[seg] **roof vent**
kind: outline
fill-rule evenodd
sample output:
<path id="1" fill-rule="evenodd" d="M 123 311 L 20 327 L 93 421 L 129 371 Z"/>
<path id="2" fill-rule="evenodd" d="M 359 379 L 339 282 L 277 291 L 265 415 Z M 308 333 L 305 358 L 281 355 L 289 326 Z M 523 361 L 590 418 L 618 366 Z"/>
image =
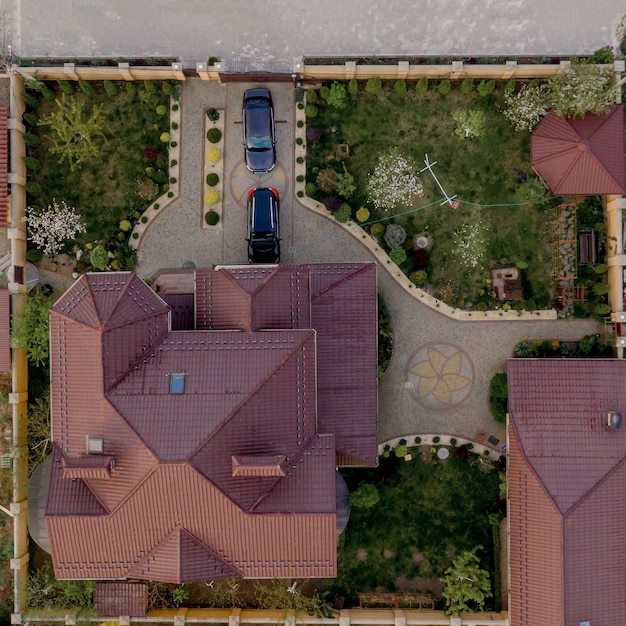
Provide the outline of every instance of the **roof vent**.
<path id="1" fill-rule="evenodd" d="M 104 438 L 93 437 L 87 436 L 86 449 L 87 454 L 104 454 Z"/>
<path id="2" fill-rule="evenodd" d="M 621 425 L 622 418 L 620 414 L 614 411 L 607 411 L 605 418 L 605 422 L 606 426 L 610 429 L 619 429 Z"/>

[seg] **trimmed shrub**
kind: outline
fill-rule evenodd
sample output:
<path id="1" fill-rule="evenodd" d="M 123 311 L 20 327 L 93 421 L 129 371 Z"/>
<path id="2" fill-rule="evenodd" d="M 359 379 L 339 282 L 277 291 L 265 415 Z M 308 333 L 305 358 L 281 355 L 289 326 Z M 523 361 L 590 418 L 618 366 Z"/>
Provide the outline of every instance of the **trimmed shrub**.
<path id="1" fill-rule="evenodd" d="M 409 277 L 410 282 L 417 286 L 421 287 L 425 285 L 427 281 L 428 276 L 426 270 L 418 270 L 411 273 Z"/>
<path id="2" fill-rule="evenodd" d="M 32 181 L 28 181 L 25 185 L 26 192 L 32 196 L 41 196 L 41 186 L 38 182 Z"/>
<path id="3" fill-rule="evenodd" d="M 318 97 L 317 92 L 313 89 L 308 89 L 305 93 L 305 100 L 307 104 L 314 104 L 318 101 Z"/>
<path id="4" fill-rule="evenodd" d="M 103 86 L 105 91 L 109 96 L 113 97 L 117 95 L 118 91 L 118 87 L 113 81 L 106 79 L 103 82 Z"/>
<path id="5" fill-rule="evenodd" d="M 299 136 L 296 140 L 296 144 L 299 145 L 303 145 L 303 139 L 300 137 Z"/>
<path id="6" fill-rule="evenodd" d="M 78 80 L 79 88 L 85 95 L 90 96 L 95 93 L 95 89 L 92 82 L 79 78 Z"/>
<path id="7" fill-rule="evenodd" d="M 507 374 L 504 372 L 499 372 L 492 377 L 489 388 L 490 404 L 490 412 L 495 421 L 502 424 L 506 423 L 506 415 L 508 408 L 508 391 Z"/>
<path id="8" fill-rule="evenodd" d="M 402 246 L 398 245 L 393 246 L 389 252 L 389 257 L 396 265 L 400 265 L 405 261 L 407 257 L 406 252 Z"/>
<path id="9" fill-rule="evenodd" d="M 162 116 L 166 114 L 167 112 L 167 107 L 163 104 L 161 104 L 157 106 L 155 110 L 157 114 L 157 115 Z"/>
<path id="10" fill-rule="evenodd" d="M 205 192 L 204 197 L 204 203 L 207 205 L 212 205 L 217 204 L 220 200 L 220 195 L 219 191 L 214 189 L 210 189 Z"/>
<path id="11" fill-rule="evenodd" d="M 435 444 L 439 444 L 440 442 L 440 438 L 439 436 L 435 436 L 434 438 L 433 436 L 433 443 Z"/>
<path id="12" fill-rule="evenodd" d="M 173 112 L 177 112 L 179 109 L 179 105 L 175 103 L 175 104 L 172 105 L 171 109 Z"/>
<path id="13" fill-rule="evenodd" d="M 608 270 L 608 265 L 604 264 L 598 264 L 594 266 L 593 265 L 593 270 L 594 274 L 599 275 L 605 274 Z"/>
<path id="14" fill-rule="evenodd" d="M 219 215 L 216 211 L 212 210 L 209 210 L 205 215 L 205 220 L 207 224 L 211 226 L 216 225 L 219 221 Z"/>
<path id="15" fill-rule="evenodd" d="M 297 128 L 302 128 L 304 125 L 304 121 L 302 120 L 298 120 L 296 124 Z"/>
<path id="16" fill-rule="evenodd" d="M 161 90 L 163 94 L 167 96 L 171 96 L 174 92 L 174 87 L 171 83 L 167 81 L 163 81 L 161 84 Z"/>
<path id="17" fill-rule="evenodd" d="M 127 232 L 131 230 L 132 229 L 132 225 L 130 221 L 128 220 L 123 220 L 119 223 L 119 227 L 122 232 Z"/>
<path id="18" fill-rule="evenodd" d="M 355 508 L 360 508 L 365 509 L 370 508 L 379 502 L 380 497 L 377 489 L 375 485 L 370 483 L 363 484 L 350 495 L 350 505 Z"/>
<path id="19" fill-rule="evenodd" d="M 24 92 L 23 97 L 23 99 L 26 105 L 31 108 L 36 108 L 38 107 L 40 103 L 38 98 L 28 92 Z"/>
<path id="20" fill-rule="evenodd" d="M 539 355 L 539 346 L 534 342 L 527 339 L 522 339 L 515 345 L 513 353 L 515 357 L 520 358 L 537 358 Z"/>
<path id="21" fill-rule="evenodd" d="M 208 66 L 213 66 L 217 63 L 219 62 L 219 58 L 215 56 L 210 56 L 207 63 Z"/>
<path id="22" fill-rule="evenodd" d="M 169 143 L 171 137 L 169 132 L 162 132 L 160 136 L 160 141 L 164 143 Z"/>
<path id="23" fill-rule="evenodd" d="M 220 118 L 220 113 L 214 108 L 209 108 L 207 111 L 207 117 L 209 120 L 214 122 L 219 120 Z"/>
<path id="24" fill-rule="evenodd" d="M 394 448 L 394 453 L 397 458 L 404 458 L 408 453 L 408 449 L 406 445 L 407 444 L 399 444 Z"/>
<path id="25" fill-rule="evenodd" d="M 108 254 L 106 250 L 102 245 L 99 245 L 90 251 L 89 258 L 91 264 L 94 268 L 102 271 L 106 269 L 109 259 Z"/>
<path id="26" fill-rule="evenodd" d="M 157 89 L 155 84 L 154 81 L 150 80 L 144 80 L 143 82 L 144 88 L 147 93 L 151 95 L 155 93 Z"/>
<path id="27" fill-rule="evenodd" d="M 177 147 L 178 144 L 177 141 L 171 141 L 169 145 L 173 148 Z"/>
<path id="28" fill-rule="evenodd" d="M 178 165 L 178 161 L 176 159 L 172 159 L 170 162 L 170 167 L 174 167 Z"/>
<path id="29" fill-rule="evenodd" d="M 477 87 L 477 91 L 482 97 L 486 97 L 493 93 L 495 86 L 495 80 L 492 79 L 487 81 L 481 80 Z"/>
<path id="30" fill-rule="evenodd" d="M 131 81 L 130 81 L 126 83 L 126 90 L 129 95 L 135 95 L 137 91 L 137 86 L 135 82 Z"/>
<path id="31" fill-rule="evenodd" d="M 32 248 L 27 251 L 26 258 L 28 262 L 36 263 L 42 260 L 43 254 L 42 250 L 36 248 Z"/>
<path id="32" fill-rule="evenodd" d="M 320 87 L 319 94 L 319 98 L 322 100 L 326 101 L 328 98 L 330 93 L 330 89 L 328 86 L 324 85 Z"/>
<path id="33" fill-rule="evenodd" d="M 386 228 L 384 239 L 387 244 L 390 248 L 397 245 L 401 245 L 405 242 L 406 238 L 406 231 L 401 225 L 393 224 L 389 224 Z"/>
<path id="34" fill-rule="evenodd" d="M 300 198 L 304 197 L 304 194 L 302 190 L 298 190 L 296 194 L 297 197 Z"/>
<path id="35" fill-rule="evenodd" d="M 300 183 L 304 182 L 304 176 L 302 175 L 297 175 L 296 178 L 296 182 Z"/>
<path id="36" fill-rule="evenodd" d="M 450 93 L 451 89 L 451 83 L 450 81 L 446 79 L 447 80 L 442 80 L 439 84 L 437 89 L 439 94 L 442 95 L 446 95 Z"/>
<path id="37" fill-rule="evenodd" d="M 39 118 L 35 114 L 27 112 L 23 114 L 23 119 L 25 123 L 29 126 L 34 127 L 38 125 Z"/>
<path id="38" fill-rule="evenodd" d="M 210 172 L 206 177 L 206 183 L 207 185 L 212 187 L 216 186 L 219 182 L 219 175 L 216 173 Z"/>
<path id="39" fill-rule="evenodd" d="M 370 215 L 370 211 L 365 207 L 361 207 L 357 210 L 356 214 L 356 218 L 359 223 L 365 222 L 369 219 Z"/>
<path id="40" fill-rule="evenodd" d="M 218 143 L 222 138 L 222 131 L 216 127 L 211 127 L 207 132 L 207 140 L 211 143 Z"/>
<path id="41" fill-rule="evenodd" d="M 41 164 L 39 160 L 33 157 L 23 157 L 23 161 L 28 169 L 32 170 L 33 171 L 37 171 L 41 169 Z"/>
<path id="42" fill-rule="evenodd" d="M 337 193 L 345 198 L 348 198 L 352 196 L 356 190 L 356 186 L 354 182 L 354 178 L 352 174 L 349 173 L 344 162 L 343 165 L 343 173 L 337 173 Z"/>
<path id="43" fill-rule="evenodd" d="M 395 81 L 393 88 L 394 92 L 399 94 L 403 94 L 407 92 L 406 81 L 403 79 L 399 79 Z"/>
<path id="44" fill-rule="evenodd" d="M 603 317 L 608 315 L 611 311 L 611 307 L 609 304 L 601 303 L 596 303 L 593 308 L 593 314 L 598 317 Z"/>
<path id="45" fill-rule="evenodd" d="M 377 239 L 381 237 L 385 231 L 385 227 L 382 223 L 378 222 L 373 224 L 372 224 L 370 228 L 370 233 L 373 237 Z"/>
<path id="46" fill-rule="evenodd" d="M 335 108 L 339 108 L 343 106 L 347 95 L 346 89 L 343 83 L 341 83 L 334 81 L 331 86 L 328 96 L 326 99 L 326 103 L 330 106 Z"/>
<path id="47" fill-rule="evenodd" d="M 74 93 L 74 87 L 72 83 L 70 81 L 66 80 L 57 80 L 57 86 L 58 84 L 60 90 L 67 95 L 73 95 Z"/>
<path id="48" fill-rule="evenodd" d="M 308 118 L 314 118 L 316 117 L 318 113 L 318 109 L 316 105 L 312 104 L 307 104 L 305 108 L 305 116 Z"/>
<path id="49" fill-rule="evenodd" d="M 334 214 L 338 210 L 340 205 L 340 201 L 339 196 L 335 195 L 329 195 L 324 198 L 323 203 L 327 210 Z"/>
<path id="50" fill-rule="evenodd" d="M 148 221 L 148 217 L 144 215 L 144 216 L 141 217 L 140 221 L 142 224 L 146 224 Z"/>
<path id="51" fill-rule="evenodd" d="M 372 77 L 367 80 L 365 87 L 365 91 L 370 94 L 375 96 L 382 94 L 382 81 L 380 77 L 376 76 L 377 77 Z"/>
<path id="52" fill-rule="evenodd" d="M 178 181 L 177 180 L 175 177 L 170 177 L 169 182 L 169 183 L 173 185 L 174 184 Z"/>
<path id="53" fill-rule="evenodd" d="M 315 127 L 311 127 L 306 129 L 306 137 L 307 141 L 311 142 L 315 142 L 320 141 L 322 133 L 320 129 Z"/>
<path id="54" fill-rule="evenodd" d="M 40 140 L 38 136 L 33 134 L 27 133 L 24 136 L 24 140 L 25 144 L 29 147 L 34 148 L 38 147 L 40 144 Z"/>
<path id="55" fill-rule="evenodd" d="M 317 186 L 314 183 L 310 182 L 305 184 L 305 191 L 307 196 L 313 196 L 317 190 Z"/>
<path id="56" fill-rule="evenodd" d="M 461 86 L 461 93 L 466 94 L 466 95 L 472 92 L 473 88 L 473 78 L 471 77 L 467 77 L 462 81 Z"/>
<path id="57" fill-rule="evenodd" d="M 608 283 L 597 283 L 593 285 L 592 291 L 595 296 L 601 296 L 606 295 L 609 291 L 609 287 Z"/>
<path id="58" fill-rule="evenodd" d="M 424 75 L 417 83 L 415 89 L 416 93 L 420 94 L 424 94 L 428 91 L 429 83 L 428 78 Z"/>
<path id="59" fill-rule="evenodd" d="M 210 147 L 206 152 L 205 157 L 208 162 L 216 163 L 220 161 L 222 154 L 220 149 L 216 147 Z"/>
<path id="60" fill-rule="evenodd" d="M 352 211 L 350 205 L 346 203 L 342 203 L 339 208 L 335 213 L 335 218 L 338 222 L 342 223 L 346 223 L 350 219 Z"/>
<path id="61" fill-rule="evenodd" d="M 505 86 L 504 91 L 505 95 L 510 95 L 514 93 L 516 87 L 516 83 L 514 79 L 510 79 Z"/>
<path id="62" fill-rule="evenodd" d="M 353 78 L 348 81 L 347 87 L 347 91 L 350 96 L 354 96 L 357 95 L 358 91 L 358 81 L 354 78 Z"/>

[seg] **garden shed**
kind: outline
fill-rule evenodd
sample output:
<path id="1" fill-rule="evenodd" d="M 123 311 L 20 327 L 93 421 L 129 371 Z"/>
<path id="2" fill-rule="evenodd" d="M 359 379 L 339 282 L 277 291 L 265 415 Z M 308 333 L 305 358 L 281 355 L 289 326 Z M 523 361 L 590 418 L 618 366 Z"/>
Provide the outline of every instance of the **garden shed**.
<path id="1" fill-rule="evenodd" d="M 536 172 L 545 182 L 554 195 L 600 195 L 624 193 L 625 170 L 624 165 L 624 116 L 623 105 L 613 105 L 607 114 L 595 115 L 589 114 L 582 118 L 560 118 L 553 110 L 544 118 L 533 133 L 531 141 L 532 165 Z"/>

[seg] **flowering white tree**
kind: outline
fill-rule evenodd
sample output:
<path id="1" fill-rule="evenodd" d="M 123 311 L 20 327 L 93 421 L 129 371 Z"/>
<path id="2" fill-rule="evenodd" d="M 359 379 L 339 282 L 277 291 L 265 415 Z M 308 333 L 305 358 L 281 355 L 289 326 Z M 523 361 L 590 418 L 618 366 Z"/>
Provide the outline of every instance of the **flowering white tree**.
<path id="1" fill-rule="evenodd" d="M 518 93 L 505 93 L 504 97 L 505 107 L 503 111 L 504 115 L 513 125 L 516 131 L 532 131 L 548 112 L 551 105 L 550 96 L 547 86 L 544 84 L 531 84 L 523 85 Z"/>
<path id="2" fill-rule="evenodd" d="M 387 152 L 379 156 L 377 165 L 369 179 L 368 186 L 368 200 L 378 209 L 387 211 L 401 205 L 408 205 L 414 196 L 422 196 L 423 188 L 417 173 L 417 166 L 411 158 L 401 155 L 397 147 L 393 147 Z"/>
<path id="3" fill-rule="evenodd" d="M 62 248 L 65 242 L 74 238 L 77 234 L 85 232 L 85 226 L 81 218 L 73 207 L 68 206 L 64 201 L 58 202 L 54 198 L 52 204 L 42 211 L 29 207 L 23 219 L 27 226 L 29 238 L 36 247 L 42 250 L 44 254 L 51 255 L 58 253 Z"/>

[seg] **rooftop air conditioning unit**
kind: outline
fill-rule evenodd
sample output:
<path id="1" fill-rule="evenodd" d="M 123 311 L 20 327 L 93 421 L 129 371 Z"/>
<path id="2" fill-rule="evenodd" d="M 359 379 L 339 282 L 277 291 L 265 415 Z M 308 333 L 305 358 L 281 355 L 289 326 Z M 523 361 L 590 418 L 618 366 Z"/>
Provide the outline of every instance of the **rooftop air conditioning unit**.
<path id="1" fill-rule="evenodd" d="M 607 411 L 605 418 L 605 422 L 606 426 L 610 429 L 619 429 L 621 425 L 621 419 L 622 419 L 620 414 L 614 411 Z"/>

